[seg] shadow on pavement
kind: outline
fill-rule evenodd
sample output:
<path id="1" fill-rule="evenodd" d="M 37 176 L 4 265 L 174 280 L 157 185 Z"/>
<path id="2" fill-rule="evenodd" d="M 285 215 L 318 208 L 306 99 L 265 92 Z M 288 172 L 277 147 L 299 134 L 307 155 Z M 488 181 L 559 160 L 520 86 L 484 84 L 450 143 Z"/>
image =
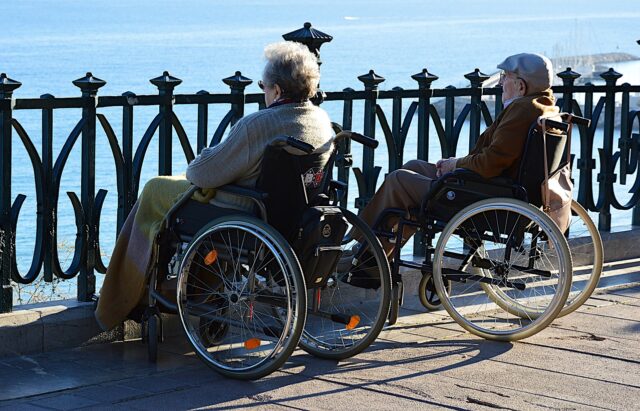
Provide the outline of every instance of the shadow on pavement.
<path id="1" fill-rule="evenodd" d="M 250 394 L 255 402 L 251 404 L 223 407 L 218 409 L 245 408 L 263 405 L 285 404 L 317 397 L 318 401 L 331 395 L 356 390 L 363 390 L 419 402 L 428 405 L 454 409 L 459 409 L 455 407 L 447 407 L 440 403 L 430 401 L 426 395 L 406 395 L 396 388 L 393 392 L 384 388 L 399 384 L 403 381 L 430 374 L 436 374 L 449 370 L 463 367 L 496 357 L 512 349 L 512 343 L 497 342 L 474 339 L 472 340 L 440 340 L 421 343 L 388 341 L 377 341 L 364 352 L 352 358 L 340 362 L 318 359 L 307 354 L 294 356 L 280 371 L 267 379 L 251 383 L 250 389 L 240 395 Z M 330 385 L 330 389 L 315 393 L 306 393 L 261 401 L 258 392 L 268 395 L 270 389 L 306 381 L 310 379 L 321 381 Z M 383 360 L 386 350 L 404 350 L 403 354 L 413 348 L 420 348 L 420 352 L 424 353 L 424 349 L 433 349 L 432 353 L 395 359 Z M 423 362 L 446 363 L 430 369 L 428 364 Z M 424 364 L 425 370 L 415 370 Z M 370 358 L 375 354 L 376 358 Z"/>

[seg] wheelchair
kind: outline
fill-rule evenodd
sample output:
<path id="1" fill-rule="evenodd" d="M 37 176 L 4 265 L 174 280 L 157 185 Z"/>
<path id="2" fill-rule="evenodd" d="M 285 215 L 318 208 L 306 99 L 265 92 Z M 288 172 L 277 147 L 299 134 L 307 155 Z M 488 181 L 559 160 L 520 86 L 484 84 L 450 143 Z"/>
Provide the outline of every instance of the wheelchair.
<path id="1" fill-rule="evenodd" d="M 229 185 L 217 188 L 217 192 L 250 202 L 256 212 L 245 212 L 198 202 L 191 198 L 198 187 L 192 187 L 168 212 L 156 241 L 155 259 L 148 283 L 148 299 L 142 320 L 143 338 L 148 345 L 149 360 L 156 361 L 158 340 L 162 340 L 162 312 L 177 314 L 187 339 L 197 355 L 209 366 L 225 376 L 240 379 L 256 379 L 267 375 L 283 365 L 298 345 L 305 351 L 322 358 L 341 359 L 355 355 L 369 346 L 377 337 L 386 321 L 390 304 L 391 277 L 388 262 L 379 241 L 370 228 L 351 212 L 335 204 L 344 185 L 331 179 L 336 150 L 323 154 L 313 153 L 313 147 L 299 140 L 283 136 L 275 139 L 266 149 L 255 190 Z M 365 289 L 353 286 L 347 279 L 363 270 L 376 277 L 377 289 Z M 339 132 L 333 143 L 346 137 L 372 147 L 378 145 L 374 139 Z"/>
<path id="2" fill-rule="evenodd" d="M 562 115 L 556 120 L 546 120 L 546 146 L 542 142 L 542 130 L 536 122 L 532 125 L 527 137 L 518 177 L 515 181 L 501 177 L 486 180 L 470 170 L 458 169 L 435 180 L 419 208 L 411 210 L 388 209 L 383 212 L 374 226 L 375 234 L 397 244 L 391 257 L 392 278 L 394 283 L 389 323 L 396 323 L 404 292 L 400 267 L 407 267 L 420 270 L 422 274 L 418 292 L 421 303 L 429 310 L 436 310 L 443 306 L 452 318 L 467 331 L 486 339 L 512 341 L 531 336 L 548 326 L 556 317 L 573 311 L 589 298 L 597 283 L 602 269 L 602 244 L 598 231 L 585 210 L 576 201 L 572 203 L 572 222 L 566 234 L 542 211 L 541 184 L 544 178 L 542 150 L 547 149 L 549 174 L 560 168 L 569 148 L 566 144 L 573 123 L 588 126 L 589 120 L 576 116 Z M 416 229 L 426 253 L 421 263 L 401 259 L 405 227 Z M 574 258 L 586 267 L 579 282 L 572 283 Z M 388 221 L 397 221 L 390 230 Z"/>

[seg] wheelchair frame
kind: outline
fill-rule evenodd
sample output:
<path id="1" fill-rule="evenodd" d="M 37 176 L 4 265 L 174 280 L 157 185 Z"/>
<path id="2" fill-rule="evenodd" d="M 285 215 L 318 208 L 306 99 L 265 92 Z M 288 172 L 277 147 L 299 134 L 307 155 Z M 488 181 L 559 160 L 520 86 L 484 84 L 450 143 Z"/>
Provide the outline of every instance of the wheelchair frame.
<path id="1" fill-rule="evenodd" d="M 321 288 L 310 288 L 308 292 L 314 292 L 311 304 L 302 304 L 301 318 L 296 317 L 296 329 L 291 336 L 295 341 L 293 347 L 298 344 L 298 340 L 303 337 L 300 343 L 302 348 L 317 356 L 336 359 L 346 358 L 356 354 L 366 348 L 377 337 L 383 326 L 389 310 L 391 282 L 388 265 L 381 247 L 371 230 L 356 216 L 347 210 L 341 208 L 346 218 L 361 229 L 369 230 L 369 245 L 377 250 L 380 270 L 382 293 L 386 298 L 381 300 L 377 319 L 360 341 L 342 349 L 329 350 L 321 341 L 315 341 L 315 335 L 306 329 L 302 329 L 307 315 L 316 316 L 327 320 L 332 323 L 340 324 L 350 330 L 358 326 L 360 318 L 354 321 L 354 316 L 319 307 Z M 162 236 L 175 235 L 179 237 L 171 239 L 179 246 L 183 243 L 194 244 L 203 234 L 186 235 L 175 232 L 173 227 L 176 214 L 191 198 L 198 188 L 194 186 L 190 188 L 166 215 L 161 229 L 154 243 L 155 262 L 148 283 L 148 295 L 146 307 L 142 316 L 143 332 L 143 339 L 148 345 L 148 354 L 150 361 L 155 362 L 157 358 L 158 342 L 163 340 L 163 327 L 161 313 L 177 314 L 181 317 L 184 329 L 197 354 L 202 357 L 191 336 L 179 307 L 179 301 L 174 302 L 161 293 L 159 286 L 160 282 L 177 280 L 176 291 L 180 296 L 180 279 L 183 274 L 185 258 L 189 251 L 181 255 L 178 249 L 174 254 L 181 260 L 180 271 L 177 276 L 165 279 L 159 278 L 161 261 L 161 245 L 167 240 Z M 260 220 L 267 224 L 267 209 L 264 202 L 268 197 L 267 193 L 232 185 L 217 188 L 218 191 L 249 199 L 255 204 Z M 288 357 L 294 348 L 290 348 L 277 362 L 277 366 L 247 372 L 213 368 L 229 377 L 243 379 L 255 379 L 264 376 L 278 368 Z M 272 145 L 281 147 L 290 146 L 309 153 L 313 150 L 312 146 L 290 137 L 280 137 L 273 140 Z M 303 293 L 302 301 L 306 300 L 306 289 L 298 261 L 290 245 L 281 235 L 280 238 L 281 246 L 291 250 L 292 255 L 287 263 L 294 266 L 294 270 L 300 270 L 302 287 L 296 287 L 296 293 Z M 333 197 L 330 201 L 335 207 L 338 197 L 336 191 L 344 187 L 340 182 L 327 180 L 325 190 Z M 378 146 L 376 141 L 360 135 L 345 132 L 337 135 L 342 138 L 349 137 L 369 146 Z M 286 309 L 279 295 L 275 295 L 271 298 L 263 294 L 257 302 Z M 335 150 L 325 168 L 330 170 L 333 166 Z M 238 214 L 245 214 L 238 210 Z"/>
<path id="2" fill-rule="evenodd" d="M 483 289 L 487 287 L 506 287 L 524 290 L 525 284 L 507 280 L 506 276 L 491 276 L 468 273 L 460 269 L 442 268 L 440 287 L 434 284 L 434 256 L 436 252 L 433 242 L 437 234 L 443 232 L 454 217 L 462 213 L 461 208 L 457 208 L 455 214 L 442 205 L 438 211 L 438 202 L 444 199 L 451 200 L 456 197 L 456 192 L 466 185 L 476 186 L 480 191 L 469 190 L 477 197 L 467 208 L 471 208 L 480 200 L 498 197 L 518 199 L 528 206 L 527 190 L 523 187 L 503 178 L 487 180 L 468 170 L 458 169 L 434 181 L 431 188 L 418 209 L 408 210 L 394 208 L 384 210 L 374 225 L 376 235 L 396 244 L 391 257 L 391 270 L 394 286 L 393 299 L 389 319 L 389 324 L 394 324 L 397 320 L 399 309 L 403 302 L 404 288 L 399 268 L 404 267 L 419 270 L 423 276 L 419 287 L 420 299 L 423 305 L 430 310 L 437 308 L 447 296 L 440 295 L 451 292 L 451 283 L 473 281 L 480 283 Z M 464 240 L 465 247 L 469 245 L 467 254 L 456 254 L 445 251 L 444 256 L 461 259 L 461 267 L 470 265 L 481 270 L 500 270 L 506 273 L 511 269 L 521 270 L 547 278 L 551 277 L 551 271 L 536 269 L 535 264 L 540 257 L 537 244 L 538 237 L 534 236 L 530 249 L 526 266 L 512 265 L 508 264 L 497 268 L 491 259 L 476 255 L 478 247 L 477 241 L 483 241 L 481 237 Z M 422 263 L 402 259 L 403 234 L 406 227 L 416 230 L 426 251 Z M 458 321 L 461 316 L 450 311 L 450 304 L 444 304 L 452 317 L 466 329 L 486 338 L 508 340 L 523 338 L 533 333 L 495 334 L 483 332 Z M 588 126 L 589 120 L 573 116 L 563 116 L 567 122 L 546 120 L 547 127 L 569 132 L 572 123 Z M 599 271 L 595 267 L 591 287 L 585 295 L 580 296 L 579 304 L 567 306 L 562 315 L 574 310 L 590 295 L 601 272 L 601 258 L 595 264 L 600 264 Z M 396 218 L 395 231 L 384 229 L 384 223 L 390 218 Z M 512 247 L 508 245 L 505 250 L 505 261 L 509 261 Z M 561 308 L 556 307 L 550 321 L 562 312 Z M 543 235 L 538 239 L 542 242 L 550 240 Z M 555 225 L 545 214 L 548 223 Z M 520 227 L 524 234 L 528 228 Z M 511 241 L 510 234 L 507 241 Z"/>

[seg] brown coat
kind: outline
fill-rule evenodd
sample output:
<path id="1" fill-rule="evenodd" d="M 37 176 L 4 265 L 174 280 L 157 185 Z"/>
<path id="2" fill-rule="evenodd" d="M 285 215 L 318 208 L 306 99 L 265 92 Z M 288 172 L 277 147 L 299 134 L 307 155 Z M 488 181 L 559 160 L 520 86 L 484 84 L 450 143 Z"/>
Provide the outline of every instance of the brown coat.
<path id="1" fill-rule="evenodd" d="M 552 92 L 548 89 L 542 92 L 522 97 L 515 100 L 504 109 L 489 128 L 484 131 L 472 151 L 468 155 L 457 160 L 456 167 L 469 169 L 487 178 L 503 175 L 512 178 L 517 176 L 521 156 L 523 152 L 525 141 L 530 127 L 537 118 L 542 115 L 548 116 L 558 112 Z"/>

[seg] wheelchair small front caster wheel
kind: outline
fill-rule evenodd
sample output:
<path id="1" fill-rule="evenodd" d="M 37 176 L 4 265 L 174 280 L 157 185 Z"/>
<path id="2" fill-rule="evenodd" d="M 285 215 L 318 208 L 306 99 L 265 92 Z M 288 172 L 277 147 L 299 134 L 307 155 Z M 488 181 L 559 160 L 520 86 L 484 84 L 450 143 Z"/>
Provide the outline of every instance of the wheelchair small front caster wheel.
<path id="1" fill-rule="evenodd" d="M 423 275 L 421 280 L 419 284 L 418 294 L 421 304 L 429 311 L 434 311 L 442 308 L 441 305 L 441 301 L 436 291 L 432 273 L 428 273 Z M 446 286 L 449 293 L 451 290 L 451 281 L 446 280 Z"/>
<path id="2" fill-rule="evenodd" d="M 159 318 L 155 315 L 151 315 L 147 321 L 146 334 L 146 338 L 148 353 L 148 358 L 149 362 L 153 363 L 157 363 L 158 346 L 158 342 Z"/>

